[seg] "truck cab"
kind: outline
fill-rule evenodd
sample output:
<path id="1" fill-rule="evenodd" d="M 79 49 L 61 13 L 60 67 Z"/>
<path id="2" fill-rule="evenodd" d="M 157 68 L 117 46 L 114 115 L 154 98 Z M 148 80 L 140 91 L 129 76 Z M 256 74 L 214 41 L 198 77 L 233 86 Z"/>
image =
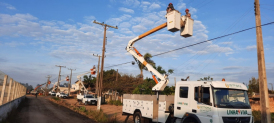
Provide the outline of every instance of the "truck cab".
<path id="1" fill-rule="evenodd" d="M 247 92 L 247 88 L 244 84 L 240 83 L 233 82 L 217 81 L 209 82 L 211 81 L 183 81 L 176 84 L 176 88 L 174 104 L 174 117 L 180 118 L 183 122 L 191 121 L 207 123 L 225 123 L 234 122 L 249 123 L 253 122 L 252 112 Z"/>
<path id="2" fill-rule="evenodd" d="M 78 96 L 77 94 L 77 100 L 79 103 L 80 105 L 82 103 L 86 105 L 91 104 L 92 104 L 96 105 L 97 103 L 97 99 L 94 95 L 88 94 L 83 94 L 82 96 L 81 92 Z"/>

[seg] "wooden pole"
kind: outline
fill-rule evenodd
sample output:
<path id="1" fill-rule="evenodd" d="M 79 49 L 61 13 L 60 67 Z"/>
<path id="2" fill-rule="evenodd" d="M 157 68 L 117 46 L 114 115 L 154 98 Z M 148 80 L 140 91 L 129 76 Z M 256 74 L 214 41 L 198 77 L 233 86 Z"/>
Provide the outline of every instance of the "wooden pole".
<path id="1" fill-rule="evenodd" d="M 116 27 L 108 25 L 103 23 L 99 23 L 94 20 L 94 22 L 92 22 L 103 26 L 104 28 L 104 34 L 103 41 L 102 56 L 101 68 L 100 81 L 100 86 L 98 100 L 99 100 L 98 102 L 99 104 L 97 106 L 97 110 L 101 111 L 100 110 L 101 100 L 102 95 L 103 83 L 102 85 L 103 81 L 103 73 L 104 63 L 105 49 L 106 37 L 106 33 L 107 27 L 118 29 L 117 25 Z"/>
<path id="2" fill-rule="evenodd" d="M 263 42 L 262 31 L 261 24 L 260 9 L 259 0 L 255 0 L 254 6 L 255 8 L 255 12 L 256 26 L 257 46 L 257 51 L 258 65 L 259 83 L 260 100 L 261 114 L 261 122 L 264 123 L 271 123 L 270 111 L 269 102 L 269 96 L 268 91 L 266 74 L 265 63 L 264 53 Z"/>

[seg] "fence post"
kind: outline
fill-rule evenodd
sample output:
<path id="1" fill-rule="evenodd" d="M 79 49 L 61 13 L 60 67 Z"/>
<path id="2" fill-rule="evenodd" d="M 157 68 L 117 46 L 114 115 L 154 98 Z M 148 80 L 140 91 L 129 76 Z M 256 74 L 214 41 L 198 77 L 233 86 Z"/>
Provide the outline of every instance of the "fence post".
<path id="1" fill-rule="evenodd" d="M 5 91 L 5 89 L 8 77 L 9 76 L 5 75 L 4 78 L 2 90 L 1 95 L 0 105 L 4 104 L 3 103 Z"/>
<path id="2" fill-rule="evenodd" d="M 19 85 L 17 81 L 16 83 L 15 94 L 15 99 L 17 99 L 18 95 L 18 89 Z"/>
<path id="3" fill-rule="evenodd" d="M 11 87 L 12 85 L 13 79 L 11 78 L 10 80 L 8 93 L 7 100 L 8 103 L 10 100 Z"/>
<path id="4" fill-rule="evenodd" d="M 14 81 L 14 85 L 13 90 L 12 100 L 16 99 L 15 98 L 16 90 L 16 81 Z"/>
<path id="5" fill-rule="evenodd" d="M 22 86 L 19 82 L 20 87 L 19 90 L 19 99 L 21 97 L 22 91 Z"/>

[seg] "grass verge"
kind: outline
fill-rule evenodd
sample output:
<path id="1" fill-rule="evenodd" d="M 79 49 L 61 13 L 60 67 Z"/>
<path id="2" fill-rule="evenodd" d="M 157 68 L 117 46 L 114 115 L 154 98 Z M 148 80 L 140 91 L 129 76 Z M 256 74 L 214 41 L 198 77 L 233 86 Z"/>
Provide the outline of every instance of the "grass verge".
<path id="1" fill-rule="evenodd" d="M 254 123 L 261 123 L 261 111 L 252 111 L 252 115 L 254 118 Z M 272 123 L 273 123 L 274 119 L 274 113 L 271 113 L 271 119 Z"/>
<path id="2" fill-rule="evenodd" d="M 123 105 L 121 101 L 119 100 L 111 100 L 107 103 L 111 105 L 122 106 Z"/>

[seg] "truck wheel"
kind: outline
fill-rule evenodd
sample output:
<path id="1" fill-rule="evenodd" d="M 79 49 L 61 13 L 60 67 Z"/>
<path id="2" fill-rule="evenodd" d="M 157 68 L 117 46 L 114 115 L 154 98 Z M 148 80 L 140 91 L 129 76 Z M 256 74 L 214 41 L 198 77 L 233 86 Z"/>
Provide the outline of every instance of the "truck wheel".
<path id="1" fill-rule="evenodd" d="M 190 118 L 185 119 L 183 122 L 184 123 L 198 123 L 195 119 L 190 117 Z"/>
<path id="2" fill-rule="evenodd" d="M 87 105 L 87 102 L 85 102 L 85 105 Z"/>
<path id="3" fill-rule="evenodd" d="M 140 112 L 135 112 L 134 114 L 134 118 L 133 116 L 134 123 L 144 123 L 144 118 L 142 118 L 142 116 Z"/>

